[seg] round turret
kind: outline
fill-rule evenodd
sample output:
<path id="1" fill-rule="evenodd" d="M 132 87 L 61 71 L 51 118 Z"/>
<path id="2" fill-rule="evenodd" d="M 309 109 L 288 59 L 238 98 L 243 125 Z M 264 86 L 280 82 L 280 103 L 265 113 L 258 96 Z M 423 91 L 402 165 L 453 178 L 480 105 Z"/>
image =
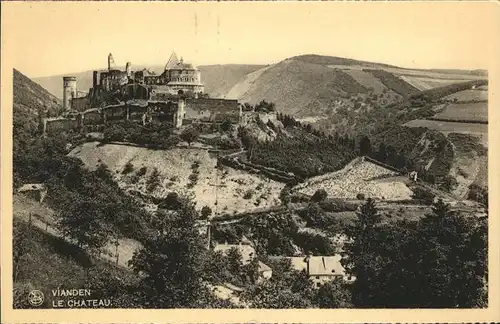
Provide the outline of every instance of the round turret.
<path id="1" fill-rule="evenodd" d="M 76 97 L 77 93 L 77 78 L 73 76 L 65 76 L 67 77 L 63 77 L 63 109 L 66 110 L 70 110 L 71 108 L 71 100 Z"/>
<path id="2" fill-rule="evenodd" d="M 132 73 L 130 72 L 132 72 L 131 69 L 131 62 L 127 62 L 126 65 L 126 72 L 128 77 L 130 78 Z"/>
<path id="3" fill-rule="evenodd" d="M 108 58 L 108 70 L 111 70 L 114 66 L 114 59 L 112 53 L 109 53 Z"/>

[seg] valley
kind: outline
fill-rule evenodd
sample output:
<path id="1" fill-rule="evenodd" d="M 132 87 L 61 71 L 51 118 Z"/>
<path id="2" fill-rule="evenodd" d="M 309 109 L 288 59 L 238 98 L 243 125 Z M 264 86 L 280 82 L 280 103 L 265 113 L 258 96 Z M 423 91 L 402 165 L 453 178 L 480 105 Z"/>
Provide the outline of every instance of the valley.
<path id="1" fill-rule="evenodd" d="M 59 113 L 60 76 L 36 79 L 46 90 L 15 70 L 14 123 L 14 193 L 15 245 L 19 252 L 16 299 L 34 285 L 50 290 L 66 267 L 64 278 L 89 287 L 89 281 L 111 287 L 102 293 L 129 307 L 164 308 L 180 306 L 219 308 L 258 307 L 261 303 L 270 308 L 313 308 L 358 307 L 350 295 L 359 278 L 352 278 L 353 264 L 366 263 L 357 259 L 381 253 L 385 263 L 371 265 L 378 270 L 401 275 L 398 263 L 416 265 L 429 249 L 427 243 L 439 236 L 439 244 L 447 245 L 439 231 L 478 249 L 475 253 L 480 259 L 485 238 L 484 222 L 488 215 L 488 77 L 483 71 L 419 70 L 328 56 L 304 55 L 291 57 L 272 65 L 247 65 L 243 64 L 200 66 L 206 93 L 213 98 L 238 99 L 239 119 L 202 119 L 214 106 L 193 114 L 174 126 L 163 120 L 146 122 L 148 109 L 141 120 L 130 121 L 127 109 L 126 120 L 106 120 L 94 129 L 69 129 L 48 134 L 40 130 L 39 120 Z M 325 281 L 309 271 L 309 264 L 321 259 L 328 270 Z M 48 189 L 43 201 L 20 189 L 27 183 Z M 45 269 L 30 271 L 38 262 L 55 262 L 58 269 L 53 275 Z M 90 71 L 77 74 L 80 87 L 92 87 L 92 76 Z M 368 253 L 357 245 L 364 232 L 376 248 Z M 342 296 L 325 304 L 323 297 L 334 291 Z M 29 231 L 36 233 L 34 244 L 21 234 Z M 437 215 L 447 221 L 446 227 L 434 222 Z M 271 299 L 275 294 L 290 304 Z M 150 271 L 156 268 L 166 269 L 164 273 Z M 151 291 L 159 298 L 149 299 Z"/>

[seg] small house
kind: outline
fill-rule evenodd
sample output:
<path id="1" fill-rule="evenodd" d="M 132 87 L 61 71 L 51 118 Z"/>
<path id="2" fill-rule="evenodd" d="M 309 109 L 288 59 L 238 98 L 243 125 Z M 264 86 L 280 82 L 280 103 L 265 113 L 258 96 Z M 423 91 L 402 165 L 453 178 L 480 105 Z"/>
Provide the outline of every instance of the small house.
<path id="1" fill-rule="evenodd" d="M 20 193 L 26 194 L 28 196 L 36 200 L 41 203 L 44 199 L 47 193 L 47 188 L 44 184 L 36 183 L 34 184 L 26 184 L 20 187 L 17 191 Z"/>

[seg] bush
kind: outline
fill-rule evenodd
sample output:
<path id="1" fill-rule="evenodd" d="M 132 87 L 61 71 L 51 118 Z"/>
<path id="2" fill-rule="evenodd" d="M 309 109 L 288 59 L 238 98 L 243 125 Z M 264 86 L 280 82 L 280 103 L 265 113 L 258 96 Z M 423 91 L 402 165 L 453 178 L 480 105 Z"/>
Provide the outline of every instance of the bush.
<path id="1" fill-rule="evenodd" d="M 197 183 L 198 179 L 199 178 L 197 173 L 193 173 L 187 178 L 193 183 Z"/>
<path id="2" fill-rule="evenodd" d="M 227 118 L 225 118 L 222 122 L 220 126 L 220 127 L 223 132 L 228 132 L 232 130 L 232 125 L 231 121 Z"/>
<path id="3" fill-rule="evenodd" d="M 250 189 L 248 190 L 247 190 L 243 196 L 243 198 L 249 200 L 247 199 L 251 199 L 254 193 L 254 191 Z"/>
<path id="4" fill-rule="evenodd" d="M 319 204 L 322 209 L 327 212 L 337 212 L 352 211 L 356 211 L 358 206 L 356 205 L 358 204 L 350 203 L 340 199 L 328 199 L 326 200 L 319 203 Z"/>
<path id="5" fill-rule="evenodd" d="M 122 170 L 122 174 L 127 174 L 133 171 L 134 168 L 132 163 L 131 162 L 127 162 L 125 166 L 123 172 Z"/>
<path id="6" fill-rule="evenodd" d="M 200 216 L 201 214 L 201 219 L 207 219 L 212 213 L 212 211 L 210 207 L 206 206 L 204 206 L 201 210 Z"/>
<path id="7" fill-rule="evenodd" d="M 365 195 L 361 193 L 358 193 L 356 197 L 358 200 L 365 200 Z"/>
<path id="8" fill-rule="evenodd" d="M 167 196 L 158 206 L 160 208 L 171 210 L 175 210 L 179 209 L 182 205 L 181 199 L 180 199 L 179 195 L 175 192 L 169 192 Z"/>
<path id="9" fill-rule="evenodd" d="M 200 164 L 200 162 L 198 161 L 194 161 L 191 166 L 191 167 L 193 170 L 199 168 Z"/>
<path id="10" fill-rule="evenodd" d="M 434 194 L 429 191 L 424 189 L 420 187 L 416 187 L 411 190 L 413 191 L 412 198 L 415 199 L 422 200 L 425 204 L 430 205 L 433 203 L 435 196 Z"/>
<path id="11" fill-rule="evenodd" d="M 319 202 L 324 201 L 327 197 L 328 195 L 325 189 L 318 189 L 316 191 L 311 198 L 311 201 L 315 202 Z"/>
<path id="12" fill-rule="evenodd" d="M 149 178 L 147 182 L 147 189 L 148 191 L 152 191 L 158 187 L 161 183 L 160 179 L 160 175 L 159 171 L 155 168 L 153 172 Z"/>
<path id="13" fill-rule="evenodd" d="M 144 167 L 141 167 L 137 173 L 137 176 L 141 177 L 142 176 L 146 174 L 147 172 L 147 167 L 143 166 Z"/>

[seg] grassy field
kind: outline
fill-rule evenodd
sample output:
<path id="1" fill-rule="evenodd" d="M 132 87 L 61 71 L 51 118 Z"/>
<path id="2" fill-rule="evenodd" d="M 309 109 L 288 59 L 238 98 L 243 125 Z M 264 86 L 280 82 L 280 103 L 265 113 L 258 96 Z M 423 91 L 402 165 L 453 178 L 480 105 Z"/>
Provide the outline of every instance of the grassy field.
<path id="1" fill-rule="evenodd" d="M 420 90 L 426 90 L 451 84 L 480 79 L 484 79 L 485 76 L 463 73 L 459 73 L 459 71 L 432 71 L 426 70 L 408 69 L 386 66 L 381 69 L 401 78 L 403 81 Z M 359 83 L 364 84 L 355 76 L 364 77 L 357 72 L 367 68 L 367 66 L 361 65 L 329 65 L 329 67 L 342 69 L 347 73 L 352 74 Z"/>
<path id="2" fill-rule="evenodd" d="M 407 122 L 403 126 L 412 127 L 424 127 L 442 132 L 444 134 L 454 133 L 458 133 L 469 134 L 477 136 L 482 144 L 487 148 L 488 142 L 488 124 L 465 123 L 446 121 L 440 121 L 430 120 L 418 119 Z"/>
<path id="3" fill-rule="evenodd" d="M 427 77 L 416 76 L 410 75 L 402 75 L 399 77 L 416 88 L 420 90 L 426 90 L 430 89 L 444 86 L 456 83 L 459 83 L 465 81 L 462 79 L 442 79 Z"/>
<path id="4" fill-rule="evenodd" d="M 444 119 L 452 121 L 469 121 L 488 122 L 488 102 L 476 102 L 474 103 L 458 103 L 448 104 L 444 110 L 433 116 L 435 118 Z"/>
<path id="5" fill-rule="evenodd" d="M 486 87 L 486 90 L 482 89 L 470 89 L 458 92 L 450 95 L 443 98 L 445 100 L 455 100 L 455 98 L 458 102 L 469 101 L 487 101 L 488 99 L 488 91 Z"/>
<path id="6" fill-rule="evenodd" d="M 355 69 L 350 70 L 348 69 L 343 71 L 353 77 L 356 81 L 362 85 L 367 88 L 373 88 L 374 92 L 375 93 L 379 94 L 383 92 L 385 90 L 391 92 L 389 93 L 394 93 L 386 87 L 379 79 L 375 77 L 370 73 L 360 70 L 353 70 Z"/>

